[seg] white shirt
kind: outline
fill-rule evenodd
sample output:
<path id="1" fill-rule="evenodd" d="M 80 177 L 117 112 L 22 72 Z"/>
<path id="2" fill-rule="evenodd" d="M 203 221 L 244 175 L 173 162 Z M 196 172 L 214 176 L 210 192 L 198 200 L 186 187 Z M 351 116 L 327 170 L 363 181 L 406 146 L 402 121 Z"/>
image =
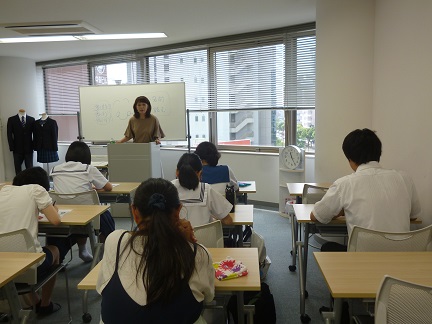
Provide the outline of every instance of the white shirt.
<path id="1" fill-rule="evenodd" d="M 212 221 L 213 218 L 220 220 L 226 217 L 232 209 L 232 205 L 226 199 L 226 198 L 217 192 L 207 183 L 200 183 L 198 187 L 194 190 L 185 188 L 181 186 L 179 180 L 175 178 L 172 182 L 178 190 L 180 200 L 186 212 L 180 211 L 180 217 L 189 220 L 193 227 L 206 224 Z"/>
<path id="2" fill-rule="evenodd" d="M 50 174 L 53 178 L 54 190 L 60 194 L 75 193 L 83 192 L 92 190 L 92 184 L 97 189 L 101 189 L 106 185 L 108 181 L 97 168 L 91 165 L 83 164 L 79 162 L 69 161 L 53 167 Z"/>
<path id="3" fill-rule="evenodd" d="M 204 301 L 209 303 L 214 297 L 214 271 L 212 257 L 205 248 L 203 249 L 197 247 L 197 253 L 195 259 L 195 269 L 189 281 L 189 285 L 194 296 L 198 302 Z M 128 246 L 125 252 L 120 254 L 118 273 L 123 287 L 127 293 L 134 301 L 140 305 L 146 305 L 147 301 L 147 297 L 145 288 L 141 279 L 142 275 L 136 275 L 137 263 L 139 260 L 135 252 L 131 252 Z M 104 255 L 102 260 L 97 282 L 96 289 L 100 295 L 114 273 L 115 268 L 117 247 L 120 237 L 124 230 L 116 230 L 109 235 L 106 240 L 104 250 Z M 121 241 L 120 250 L 122 253 L 128 242 L 132 234 L 126 233 Z M 142 251 L 144 243 L 138 238 L 134 243 L 134 248 L 138 253 Z"/>
<path id="4" fill-rule="evenodd" d="M 354 225 L 370 229 L 391 232 L 410 231 L 410 218 L 416 218 L 420 214 L 421 209 L 416 190 L 411 178 L 407 174 L 393 170 L 383 169 L 378 162 L 371 162 L 360 165 L 354 173 L 336 180 L 321 200 L 314 205 L 313 213 L 318 221 L 322 223 L 327 223 L 344 208 L 345 215 L 349 235 Z"/>
<path id="5" fill-rule="evenodd" d="M 52 200 L 47 191 L 42 186 L 34 184 L 30 184 L 28 185 L 19 186 L 5 185 L 0 191 L 0 204 L 1 208 L 0 217 L 0 233 L 7 233 L 26 228 L 30 233 L 33 238 L 37 252 L 43 252 L 38 237 L 38 221 L 39 211 L 44 209 L 52 204 Z"/>

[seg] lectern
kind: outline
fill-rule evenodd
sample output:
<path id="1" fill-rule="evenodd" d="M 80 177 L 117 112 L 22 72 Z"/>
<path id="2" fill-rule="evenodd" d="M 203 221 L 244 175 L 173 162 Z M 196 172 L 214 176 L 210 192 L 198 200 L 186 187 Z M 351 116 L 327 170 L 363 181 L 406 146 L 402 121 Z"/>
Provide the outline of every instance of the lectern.
<path id="1" fill-rule="evenodd" d="M 121 144 L 108 144 L 108 156 L 109 178 L 110 182 L 141 182 L 151 177 L 156 178 L 162 177 L 161 176 L 160 146 L 153 143 L 125 143 Z"/>

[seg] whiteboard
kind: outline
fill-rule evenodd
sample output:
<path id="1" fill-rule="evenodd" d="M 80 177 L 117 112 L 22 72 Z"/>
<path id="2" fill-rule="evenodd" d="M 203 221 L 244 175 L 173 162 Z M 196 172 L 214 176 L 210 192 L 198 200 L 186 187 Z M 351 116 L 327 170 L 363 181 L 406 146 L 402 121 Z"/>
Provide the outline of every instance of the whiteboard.
<path id="1" fill-rule="evenodd" d="M 186 140 L 186 114 L 185 91 L 185 83 L 180 83 L 142 84 L 134 85 L 81 86 L 79 89 L 80 99 L 80 108 L 81 136 L 87 141 L 110 141 L 112 138 L 117 140 L 123 138 L 130 118 L 134 115 L 133 106 L 136 97 L 145 96 L 150 100 L 152 107 L 151 113 L 157 117 L 166 136 L 164 140 Z"/>

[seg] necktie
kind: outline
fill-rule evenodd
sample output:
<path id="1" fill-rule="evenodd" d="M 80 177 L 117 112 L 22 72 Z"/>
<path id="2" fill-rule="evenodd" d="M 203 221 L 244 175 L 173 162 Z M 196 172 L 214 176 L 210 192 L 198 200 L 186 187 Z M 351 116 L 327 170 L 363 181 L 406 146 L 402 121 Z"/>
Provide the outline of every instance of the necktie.
<path id="1" fill-rule="evenodd" d="M 25 122 L 26 124 L 24 116 L 22 116 L 21 119 L 22 126 L 25 127 Z"/>

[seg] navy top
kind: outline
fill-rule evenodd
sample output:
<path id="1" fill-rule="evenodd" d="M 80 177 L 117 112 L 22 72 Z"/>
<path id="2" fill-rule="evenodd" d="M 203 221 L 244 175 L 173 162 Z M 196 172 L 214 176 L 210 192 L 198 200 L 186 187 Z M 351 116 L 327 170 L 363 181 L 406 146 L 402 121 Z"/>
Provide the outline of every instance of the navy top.
<path id="1" fill-rule="evenodd" d="M 203 303 L 196 300 L 186 280 L 182 280 L 181 287 L 181 292 L 176 296 L 169 303 L 157 302 L 149 304 L 143 306 L 136 303 L 126 292 L 121 283 L 118 273 L 118 267 L 120 243 L 126 231 L 121 236 L 117 248 L 116 262 L 114 274 L 102 292 L 101 314 L 103 322 L 107 324 L 130 323 L 130 324 L 139 323 L 179 323 L 188 324 L 193 323 L 198 320 L 203 307 Z M 196 246 L 194 243 L 194 255 L 196 252 Z"/>
<path id="2" fill-rule="evenodd" d="M 212 184 L 230 182 L 229 170 L 228 166 L 224 165 L 212 166 L 207 165 L 203 165 L 203 170 L 201 178 L 201 181 L 205 183 Z"/>

